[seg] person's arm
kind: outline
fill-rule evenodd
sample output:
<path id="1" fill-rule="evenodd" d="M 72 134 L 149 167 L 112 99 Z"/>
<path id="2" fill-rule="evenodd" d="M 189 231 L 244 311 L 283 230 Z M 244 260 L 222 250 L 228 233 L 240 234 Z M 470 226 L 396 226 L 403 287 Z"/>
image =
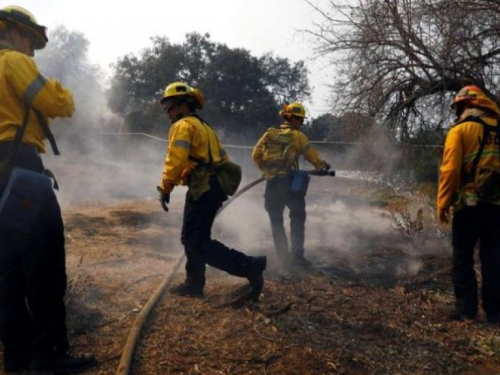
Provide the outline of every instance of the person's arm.
<path id="1" fill-rule="evenodd" d="M 267 134 L 267 131 L 259 140 L 255 146 L 252 153 L 252 158 L 256 165 L 257 165 L 262 171 L 263 167 L 264 145 Z"/>
<path id="2" fill-rule="evenodd" d="M 306 135 L 301 132 L 299 134 L 299 140 L 300 150 L 305 159 L 309 162 L 314 166 L 316 170 L 322 170 L 329 166 L 320 156 L 316 149 L 309 141 Z"/>
<path id="3" fill-rule="evenodd" d="M 463 149 L 460 128 L 457 126 L 449 131 L 446 138 L 443 155 L 443 159 L 440 168 L 439 184 L 438 188 L 437 205 L 438 217 L 440 221 L 444 223 L 448 222 L 449 210 L 452 204 L 453 195 L 460 187 L 463 153 Z"/>
<path id="4" fill-rule="evenodd" d="M 31 103 L 31 106 L 37 109 L 46 117 L 70 117 L 74 111 L 74 105 L 73 96 L 71 92 L 63 87 L 57 80 L 45 78 L 39 71 L 33 59 L 20 53 L 13 53 L 9 60 L 10 82 L 16 92 L 22 99 L 25 103 Z"/>
<path id="5" fill-rule="evenodd" d="M 192 145 L 192 135 L 193 129 L 188 122 L 181 120 L 171 128 L 169 136 L 169 145 L 167 154 L 165 159 L 163 172 L 160 187 L 164 193 L 170 193 L 173 189 L 175 185 L 179 185 L 181 182 L 183 170 L 189 166 L 189 157 Z"/>

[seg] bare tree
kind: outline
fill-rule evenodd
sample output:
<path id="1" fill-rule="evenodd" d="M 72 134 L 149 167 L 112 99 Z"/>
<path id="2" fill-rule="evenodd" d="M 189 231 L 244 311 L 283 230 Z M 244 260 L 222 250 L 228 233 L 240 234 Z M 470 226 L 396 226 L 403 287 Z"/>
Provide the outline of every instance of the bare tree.
<path id="1" fill-rule="evenodd" d="M 466 82 L 480 85 L 493 95 L 497 94 L 500 69 L 500 1 L 486 0 L 353 0 L 341 2 L 337 0 L 304 0 L 321 15 L 320 21 L 307 31 L 317 43 L 316 55 L 327 57 L 338 70 L 338 80 L 333 87 L 333 101 L 341 111 L 357 111 L 385 120 L 400 140 L 410 140 L 417 132 L 430 127 L 438 128 L 450 118 L 449 106 L 451 97 Z"/>

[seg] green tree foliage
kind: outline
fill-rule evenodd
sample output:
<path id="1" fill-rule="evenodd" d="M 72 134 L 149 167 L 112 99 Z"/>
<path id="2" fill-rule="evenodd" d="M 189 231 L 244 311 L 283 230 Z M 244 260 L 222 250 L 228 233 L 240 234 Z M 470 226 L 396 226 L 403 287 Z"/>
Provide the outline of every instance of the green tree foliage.
<path id="1" fill-rule="evenodd" d="M 307 75 L 307 70 L 303 62 L 293 63 L 286 59 L 277 57 L 269 53 L 259 58 L 251 55 L 249 51 L 241 48 L 230 48 L 224 44 L 213 42 L 208 34 L 191 33 L 187 35 L 185 41 L 180 44 L 174 44 L 164 37 L 152 37 L 152 46 L 142 51 L 139 56 L 129 55 L 118 60 L 114 67 L 114 71 L 108 96 L 109 107 L 115 112 L 125 117 L 131 129 L 147 132 L 164 133 L 166 120 L 157 103 L 168 83 L 178 80 L 184 81 L 201 89 L 206 99 L 206 105 L 200 114 L 227 138 L 243 141 L 249 136 L 256 139 L 268 126 L 279 124 L 278 111 L 279 105 L 285 101 L 304 100 L 311 96 Z"/>
<path id="2" fill-rule="evenodd" d="M 341 127 L 341 123 L 339 118 L 334 116 L 331 114 L 325 114 L 313 119 L 310 123 L 306 123 L 303 128 L 304 133 L 308 136 L 310 140 L 317 141 L 340 141 L 343 139 L 339 139 L 334 135 L 338 134 Z"/>
<path id="3" fill-rule="evenodd" d="M 356 112 L 347 112 L 338 117 L 331 114 L 324 114 L 314 119 L 304 127 L 304 131 L 311 140 L 321 141 L 344 142 L 357 142 L 363 137 L 367 135 L 373 124 L 373 119 Z"/>

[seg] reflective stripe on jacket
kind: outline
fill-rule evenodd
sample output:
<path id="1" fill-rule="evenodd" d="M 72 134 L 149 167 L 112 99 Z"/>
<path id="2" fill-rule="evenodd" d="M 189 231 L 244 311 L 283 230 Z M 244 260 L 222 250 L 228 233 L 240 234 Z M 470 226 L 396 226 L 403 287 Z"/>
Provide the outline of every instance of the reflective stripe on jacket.
<path id="1" fill-rule="evenodd" d="M 0 49 L 0 142 L 14 140 L 17 129 L 21 126 L 25 115 L 25 103 L 32 102 L 31 107 L 40 111 L 46 119 L 56 117 L 70 117 L 74 110 L 73 94 L 62 86 L 57 80 L 47 79 L 40 74 L 34 60 L 27 55 L 10 49 Z M 41 152 L 45 152 L 45 135 L 32 109 L 22 142 L 36 147 Z"/>
<path id="2" fill-rule="evenodd" d="M 325 163 L 321 158 L 313 145 L 309 141 L 307 136 L 298 129 L 292 129 L 289 124 L 286 122 L 280 125 L 280 133 L 288 135 L 290 143 L 287 149 L 287 160 L 281 168 L 269 168 L 264 161 L 266 146 L 269 137 L 273 136 L 276 132 L 276 128 L 269 128 L 260 139 L 253 150 L 252 157 L 254 161 L 262 172 L 265 178 L 269 179 L 277 175 L 281 175 L 288 174 L 292 170 L 298 169 L 298 159 L 300 155 L 303 155 L 306 160 L 312 164 L 318 171 L 324 167 Z"/>
<path id="3" fill-rule="evenodd" d="M 438 191 L 437 204 L 438 210 L 445 210 L 453 205 L 456 210 L 461 208 L 464 204 L 473 205 L 478 201 L 474 181 L 465 182 L 466 176 L 471 174 L 473 162 L 478 153 L 483 136 L 483 126 L 479 123 L 471 121 L 466 121 L 451 128 L 447 134 L 444 148 L 443 159 L 440 169 L 439 186 Z M 478 168 L 485 166 L 489 166 L 496 169 L 500 169 L 498 138 L 495 131 L 489 133 L 489 138 L 486 142 L 484 149 L 478 162 Z M 484 111 L 482 118 L 488 125 L 497 126 L 497 120 L 491 117 L 484 116 Z M 489 203 L 500 204 L 500 202 L 491 202 Z M 467 112 L 462 118 L 466 118 Z"/>
<path id="4" fill-rule="evenodd" d="M 229 158 L 222 146 L 216 134 L 211 127 L 201 122 L 200 119 L 194 116 L 187 115 L 173 124 L 170 129 L 169 138 L 168 149 L 164 164 L 164 168 L 160 185 L 163 189 L 169 184 L 173 184 L 178 185 L 182 183 L 182 175 L 184 170 L 189 169 L 194 169 L 198 163 L 191 159 L 201 160 L 205 163 L 209 164 L 209 141 L 210 143 L 210 150 L 213 160 L 213 164 L 217 164 Z"/>

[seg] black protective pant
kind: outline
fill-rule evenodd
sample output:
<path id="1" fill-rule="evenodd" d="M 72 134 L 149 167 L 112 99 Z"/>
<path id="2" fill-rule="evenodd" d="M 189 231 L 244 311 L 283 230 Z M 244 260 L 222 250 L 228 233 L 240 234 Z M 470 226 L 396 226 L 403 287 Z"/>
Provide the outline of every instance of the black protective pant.
<path id="1" fill-rule="evenodd" d="M 211 189 L 202 195 L 198 200 L 194 201 L 189 189 L 186 196 L 183 219 L 183 226 L 182 230 L 181 241 L 184 246 L 187 260 L 185 268 L 186 270 L 186 285 L 197 290 L 203 290 L 205 283 L 205 278 L 206 264 L 229 273 L 236 276 L 248 277 L 249 275 L 252 258 L 236 250 L 229 248 L 223 244 L 211 238 L 211 230 L 217 212 L 227 198 L 227 196 L 223 191 L 215 175 L 210 177 L 210 183 Z"/>
<path id="2" fill-rule="evenodd" d="M 59 205 L 55 196 L 45 204 L 29 236 L 0 229 L 0 337 L 5 349 L 5 361 L 13 360 L 23 353 L 30 353 L 35 357 L 48 357 L 56 350 L 65 351 L 69 349 L 65 319 L 66 315 L 64 298 L 67 282 L 65 265 L 64 228 Z M 21 144 L 13 165 L 38 172 L 45 171 L 42 162 L 34 147 Z M 13 142 L 0 142 L 0 161 L 5 160 L 10 156 Z M 3 191 L 5 186 L 5 175 L 0 184 L 0 195 Z"/>
<path id="3" fill-rule="evenodd" d="M 290 191 L 293 176 L 289 175 L 283 176 L 279 175 L 267 181 L 265 191 L 265 208 L 269 215 L 272 231 L 273 238 L 278 257 L 283 261 L 288 260 L 289 251 L 287 237 L 284 226 L 284 222 L 283 215 L 285 207 L 289 207 L 291 247 L 291 255 L 297 257 L 302 257 L 304 253 L 305 227 L 306 216 L 305 201 L 305 195 L 292 193 Z"/>
<path id="4" fill-rule="evenodd" d="M 454 214 L 452 224 L 453 266 L 452 277 L 458 312 L 471 316 L 475 316 L 478 308 L 477 283 L 474 267 L 474 252 L 475 246 L 479 241 L 479 255 L 481 263 L 482 285 L 481 290 L 483 307 L 488 317 L 496 317 L 500 312 L 500 206 L 480 202 L 477 206 L 464 208 Z"/>

